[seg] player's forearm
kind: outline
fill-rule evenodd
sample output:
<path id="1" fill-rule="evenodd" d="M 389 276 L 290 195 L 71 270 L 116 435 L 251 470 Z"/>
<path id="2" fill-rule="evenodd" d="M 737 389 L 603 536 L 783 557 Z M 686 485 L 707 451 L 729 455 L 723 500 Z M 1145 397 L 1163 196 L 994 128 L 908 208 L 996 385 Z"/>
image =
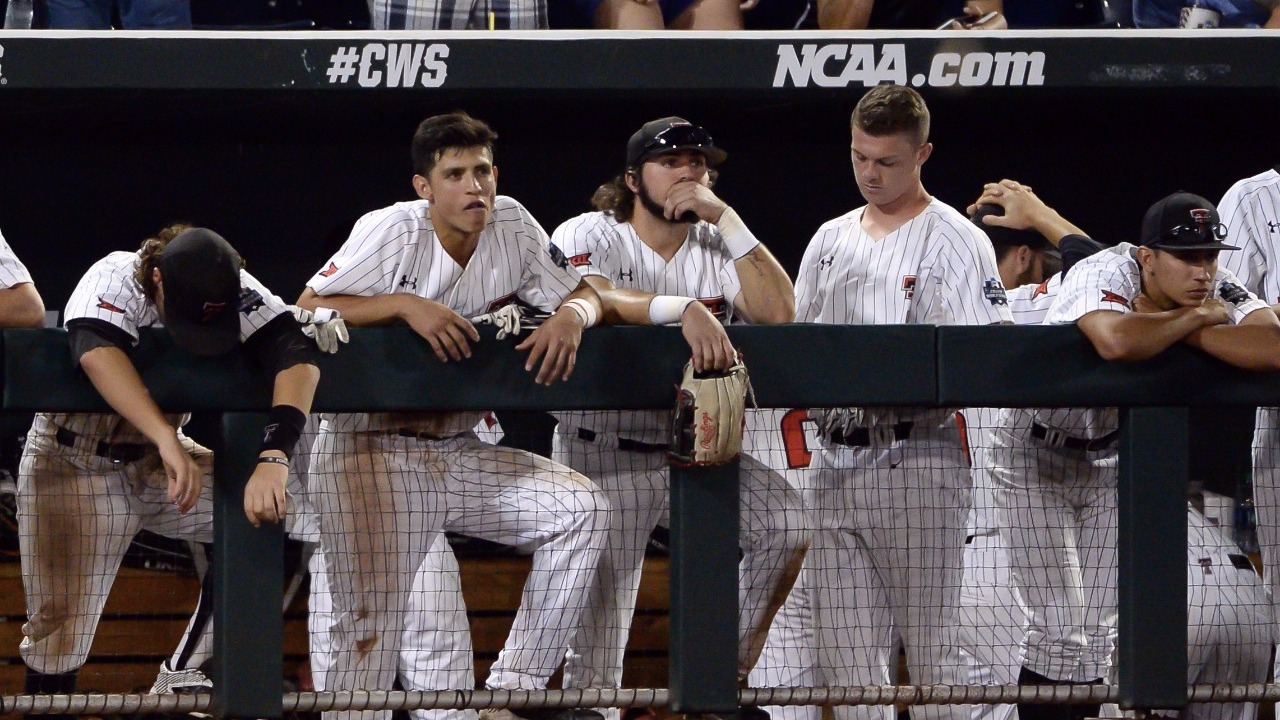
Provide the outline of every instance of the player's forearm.
<path id="1" fill-rule="evenodd" d="M 306 363 L 292 366 L 276 374 L 273 391 L 273 405 L 290 405 L 305 414 L 310 412 L 320 375 L 319 367 Z"/>
<path id="2" fill-rule="evenodd" d="M 1204 324 L 1196 308 L 1180 308 L 1170 311 L 1155 313 L 1103 313 L 1104 317 L 1098 322 L 1088 321 L 1089 315 L 1081 319 L 1079 325 L 1103 359 L 1117 361 L 1138 361 L 1150 358 L 1181 341 Z"/>
<path id="3" fill-rule="evenodd" d="M 1081 235 L 1088 236 L 1085 232 L 1061 216 L 1057 211 L 1052 208 L 1046 206 L 1034 217 L 1034 229 L 1044 237 L 1057 248 L 1061 239 L 1068 235 Z"/>
<path id="4" fill-rule="evenodd" d="M 313 311 L 318 307 L 323 307 L 338 310 L 347 326 L 372 326 L 387 325 L 404 318 L 413 302 L 427 302 L 423 299 L 406 293 L 397 293 L 367 297 L 348 295 L 331 295 L 319 296 L 310 288 L 306 288 L 296 303 L 300 307 Z"/>
<path id="5" fill-rule="evenodd" d="M 869 23 L 872 6 L 872 0 L 818 0 L 818 12 L 817 16 L 820 29 L 827 30 L 852 29 L 866 29 Z"/>
<path id="6" fill-rule="evenodd" d="M 132 363 L 124 352 L 115 347 L 99 347 L 84 353 L 79 363 L 94 386 L 110 406 L 154 443 L 159 446 L 176 441 L 176 432 L 152 398 Z"/>
<path id="7" fill-rule="evenodd" d="M 41 297 L 33 284 L 23 283 L 0 291 L 0 327 L 9 328 L 40 328 L 44 326 L 44 318 L 45 308 Z"/>
<path id="8" fill-rule="evenodd" d="M 1280 370 L 1280 326 L 1272 325 L 1220 325 L 1202 328 L 1186 336 L 1187 343 L 1202 350 L 1224 362 L 1243 369 L 1255 371 L 1271 371 Z"/>
<path id="9" fill-rule="evenodd" d="M 734 263 L 739 278 L 741 289 L 735 304 L 750 322 L 757 324 L 789 323 L 795 320 L 795 290 L 789 276 L 766 247 L 762 243 Z"/>

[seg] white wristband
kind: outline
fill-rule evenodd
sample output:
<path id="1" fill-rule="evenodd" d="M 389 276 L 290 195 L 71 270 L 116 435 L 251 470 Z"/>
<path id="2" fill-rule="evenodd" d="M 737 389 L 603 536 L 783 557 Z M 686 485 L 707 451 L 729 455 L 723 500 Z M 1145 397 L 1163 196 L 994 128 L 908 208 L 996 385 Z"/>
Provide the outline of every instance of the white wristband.
<path id="1" fill-rule="evenodd" d="M 746 255 L 756 248 L 760 243 L 741 219 L 733 208 L 729 207 L 724 211 L 716 224 L 720 234 L 722 241 L 735 261 Z"/>
<path id="2" fill-rule="evenodd" d="M 691 298 L 676 296 L 668 296 L 660 295 L 654 297 L 649 304 L 649 317 L 652 325 L 665 325 L 679 323 L 686 308 L 697 300 Z"/>
<path id="3" fill-rule="evenodd" d="M 583 322 L 584 328 L 590 328 L 596 325 L 599 320 L 599 315 L 594 305 L 582 298 L 573 298 L 564 302 L 560 307 L 569 309 L 578 315 L 579 319 Z"/>

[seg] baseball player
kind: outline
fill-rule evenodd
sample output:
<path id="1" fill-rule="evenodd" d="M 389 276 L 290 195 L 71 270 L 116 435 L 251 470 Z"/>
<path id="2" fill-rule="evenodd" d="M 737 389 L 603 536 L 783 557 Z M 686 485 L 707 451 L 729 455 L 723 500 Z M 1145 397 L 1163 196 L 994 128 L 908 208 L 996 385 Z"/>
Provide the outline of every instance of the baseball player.
<path id="1" fill-rule="evenodd" d="M 540 543 L 512 631 L 485 684 L 493 689 L 542 689 L 560 663 L 583 610 L 582 600 L 592 582 L 609 523 L 609 501 L 589 480 L 565 467 L 526 452 L 483 444 L 471 431 L 480 415 L 462 412 L 326 415 L 314 450 L 311 477 L 333 593 L 332 660 L 326 683 L 332 690 L 390 690 L 395 675 L 408 595 L 414 575 L 439 531 L 452 530 L 505 544 Z M 462 361 L 480 336 L 466 319 L 520 301 L 555 313 L 516 347 L 530 353 L 526 366 L 543 385 L 569 376 L 583 329 L 597 323 L 602 310 L 597 295 L 548 244 L 546 234 L 523 206 L 511 198 L 497 195 L 492 146 L 496 136 L 485 124 L 461 112 L 425 119 L 413 138 L 414 187 L 419 199 L 374 211 L 358 221 L 345 245 L 311 278 L 298 304 L 309 309 L 319 303 L 339 310 L 350 325 L 378 325 L 403 320 L 428 342 L 440 361 Z M 509 710 L 485 712 L 496 718 L 513 717 Z M 541 711 L 523 711 L 525 718 L 552 715 Z"/>
<path id="2" fill-rule="evenodd" d="M 208 482 L 213 455 L 182 434 L 187 415 L 163 415 L 144 387 L 130 357 L 139 339 L 138 329 L 162 323 L 179 348 L 202 355 L 225 353 L 243 342 L 264 367 L 275 372 L 273 404 L 256 467 L 245 491 L 244 510 L 253 521 L 274 521 L 283 512 L 288 461 L 303 426 L 320 373 L 314 364 L 315 349 L 283 302 L 243 269 L 240 257 L 224 239 L 207 229 L 175 226 L 146 241 L 138 252 L 113 252 L 91 267 L 70 297 L 65 314 L 73 358 L 117 414 L 37 413 L 22 457 L 18 487 L 18 521 L 28 616 L 20 651 L 28 668 L 27 693 L 74 693 L 76 670 L 84 663 L 106 598 L 127 546 L 140 529 L 206 543 L 211 542 L 212 502 Z"/>
<path id="3" fill-rule="evenodd" d="M 1274 168 L 1235 183 L 1222 198 L 1219 211 L 1230 238 L 1241 247 L 1240 252 L 1228 253 L 1221 261 L 1222 268 L 1236 275 L 1247 289 L 1269 303 L 1280 303 L 1280 198 L 1280 168 Z M 1253 488 L 1257 519 L 1257 532 L 1266 582 L 1273 600 L 1280 603 L 1280 467 L 1280 408 L 1258 408 L 1253 443 Z"/>
<path id="4" fill-rule="evenodd" d="M 895 628 L 901 635 L 912 680 L 920 684 L 962 684 L 965 673 L 955 634 L 970 486 L 953 410 L 868 407 L 813 411 L 820 433 L 806 505 L 817 515 L 814 539 L 805 567 L 817 634 L 817 660 L 826 681 L 839 686 L 877 685 L 887 683 L 896 671 Z M 960 213 L 926 194 L 919 172 L 931 153 L 928 110 L 919 94 L 909 88 L 887 85 L 871 89 L 859 102 L 852 116 L 852 162 L 858 187 L 868 204 L 822 225 L 806 249 L 796 286 L 796 312 L 798 321 L 851 324 L 987 324 L 1011 321 L 990 240 Z M 912 708 L 917 717 L 966 717 L 971 710 L 966 706 Z M 887 716 L 893 708 L 842 707 L 835 710 L 841 717 Z"/>
<path id="5" fill-rule="evenodd" d="M 1116 438 L 1118 433 L 1115 409 L 1006 409 L 993 433 L 992 466 L 999 520 L 1016 587 L 1028 613 L 1021 654 L 1020 684 L 1097 683 L 1107 676 L 1115 629 Z M 1240 286 L 1233 275 L 1217 268 L 1218 252 L 1235 248 L 1222 242 L 1225 232 L 1211 203 L 1195 195 L 1180 192 L 1155 203 L 1144 217 L 1139 247 L 1125 243 L 1082 260 L 1065 280 L 1044 321 L 1050 324 L 1075 322 L 1106 360 L 1143 360 L 1182 340 L 1240 368 L 1260 369 L 1275 365 L 1280 343 L 1275 313 Z M 1019 704 L 1021 720 L 1090 716 L 1098 707 L 1029 704 Z"/>
<path id="6" fill-rule="evenodd" d="M 784 270 L 734 211 L 712 192 L 712 172 L 727 155 L 704 129 L 676 116 L 647 122 L 628 139 L 625 171 L 598 190 L 592 202 L 598 210 L 567 220 L 553 234 L 552 242 L 593 288 L 622 300 L 610 306 L 609 320 L 642 325 L 681 324 L 697 370 L 727 368 L 735 354 L 721 324 L 737 319 L 755 323 L 791 322 L 793 315 L 792 285 Z M 558 412 L 553 457 L 594 480 L 607 495 L 616 515 L 583 624 L 570 644 L 564 676 L 566 688 L 621 686 L 623 657 L 639 586 L 645 546 L 656 525 L 668 523 L 669 477 L 667 455 L 669 413 L 664 411 Z M 757 658 L 771 619 L 794 580 L 810 537 L 799 493 L 789 488 L 784 478 L 746 454 L 741 459 L 741 561 L 739 600 L 739 678 L 744 679 Z"/>

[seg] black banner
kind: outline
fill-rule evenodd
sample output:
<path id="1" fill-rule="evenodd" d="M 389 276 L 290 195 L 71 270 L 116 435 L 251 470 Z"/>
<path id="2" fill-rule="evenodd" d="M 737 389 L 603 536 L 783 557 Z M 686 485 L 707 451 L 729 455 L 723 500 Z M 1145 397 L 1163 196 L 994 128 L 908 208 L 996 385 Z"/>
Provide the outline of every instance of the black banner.
<path id="1" fill-rule="evenodd" d="M 979 88 L 1204 87 L 1280 87 L 1280 35 L 1249 31 L 914 33 L 741 33 L 723 37 L 605 33 L 205 33 L 86 33 L 0 32 L 0 94 L 6 89 L 341 90 L 379 89 L 406 93 L 436 90 L 516 89 L 529 90 L 776 90 L 785 92 L 861 88 L 888 82 L 923 87 L 962 90 Z"/>

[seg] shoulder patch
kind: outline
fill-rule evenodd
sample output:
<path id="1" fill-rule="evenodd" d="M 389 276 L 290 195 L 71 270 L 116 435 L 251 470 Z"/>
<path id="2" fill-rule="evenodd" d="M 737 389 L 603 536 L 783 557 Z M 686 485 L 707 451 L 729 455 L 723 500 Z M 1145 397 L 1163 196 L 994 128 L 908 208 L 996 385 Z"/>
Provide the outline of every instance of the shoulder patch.
<path id="1" fill-rule="evenodd" d="M 331 262 L 327 268 L 323 270 L 318 273 L 321 277 L 329 277 L 336 273 L 339 269 L 335 263 Z"/>
<path id="2" fill-rule="evenodd" d="M 1003 306 L 1007 305 L 1007 296 L 1004 287 L 998 278 L 991 277 L 984 282 L 983 289 L 984 296 L 992 306 Z"/>
<path id="3" fill-rule="evenodd" d="M 591 253 L 582 253 L 569 257 L 569 263 L 574 266 L 577 267 L 591 264 Z"/>
<path id="4" fill-rule="evenodd" d="M 1244 302 L 1248 301 L 1250 296 L 1247 290 L 1239 285 L 1228 281 L 1222 281 L 1219 286 L 1218 290 L 1218 294 L 1221 299 L 1234 305 L 1239 305 Z"/>
<path id="5" fill-rule="evenodd" d="M 1031 297 L 1032 300 L 1041 295 L 1047 294 L 1049 280 L 1045 280 L 1037 286 L 1033 291 Z"/>
<path id="6" fill-rule="evenodd" d="M 563 252 L 558 246 L 552 244 L 548 246 L 548 251 L 554 263 L 561 268 L 567 268 L 570 264 L 570 260 L 565 256 Z"/>
<path id="7" fill-rule="evenodd" d="M 239 302 L 239 311 L 243 314 L 248 315 L 261 308 L 265 303 L 264 299 L 258 291 L 248 287 L 242 287 Z"/>
<path id="8" fill-rule="evenodd" d="M 1107 290 L 1103 290 L 1102 293 L 1101 301 L 1119 304 L 1127 308 L 1132 308 L 1129 300 L 1121 295 Z"/>

